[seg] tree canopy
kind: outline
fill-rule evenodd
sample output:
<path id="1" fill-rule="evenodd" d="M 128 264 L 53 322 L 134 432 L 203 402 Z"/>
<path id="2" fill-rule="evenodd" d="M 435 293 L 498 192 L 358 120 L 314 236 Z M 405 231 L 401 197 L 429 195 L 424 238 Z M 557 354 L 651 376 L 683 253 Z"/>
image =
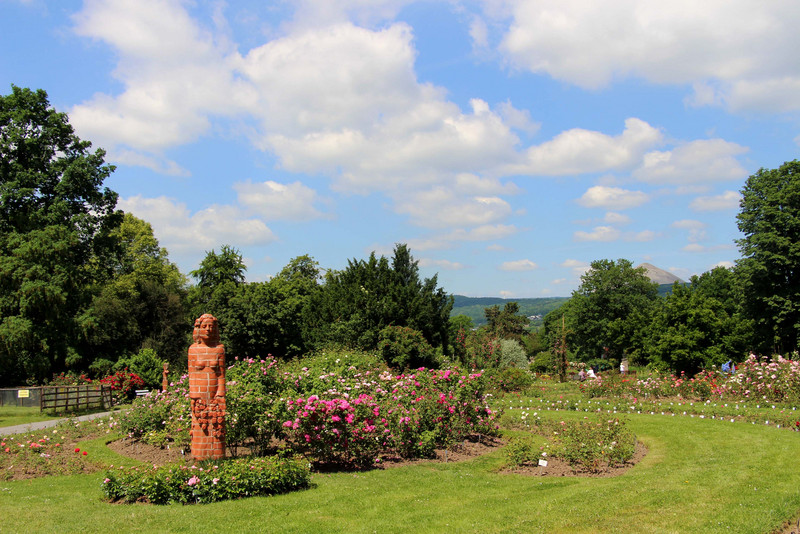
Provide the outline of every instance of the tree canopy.
<path id="1" fill-rule="evenodd" d="M 407 327 L 420 332 L 429 345 L 447 350 L 449 317 L 453 299 L 437 286 L 437 276 L 420 281 L 418 270 L 418 262 L 414 260 L 407 246 L 399 243 L 395 248 L 391 263 L 386 257 L 376 257 L 374 251 L 367 260 L 350 260 L 346 269 L 339 271 L 329 271 L 319 292 L 313 295 L 304 315 L 309 346 L 321 346 L 332 343 L 358 348 L 373 350 L 377 347 L 381 332 L 386 326 Z"/>
<path id="2" fill-rule="evenodd" d="M 577 352 L 587 358 L 606 357 L 620 359 L 626 354 L 634 356 L 638 355 L 643 347 L 646 329 L 649 324 L 653 308 L 658 298 L 658 285 L 648 279 L 643 268 L 635 268 L 628 259 L 610 260 L 604 259 L 592 261 L 590 269 L 581 277 L 581 284 L 572 294 L 571 298 L 565 305 L 549 314 L 545 320 L 545 328 L 552 345 L 560 335 L 561 319 L 563 315 L 569 349 Z"/>
<path id="3" fill-rule="evenodd" d="M 77 318 L 90 300 L 92 282 L 109 276 L 109 259 L 113 252 L 112 232 L 120 224 L 121 213 L 115 211 L 117 194 L 101 186 L 114 168 L 104 163 L 104 150 L 90 151 L 92 144 L 77 137 L 66 115 L 51 108 L 44 90 L 33 91 L 12 86 L 12 94 L 0 97 L 0 318 L 0 382 L 40 381 L 52 370 L 61 370 L 79 357 L 76 346 L 80 338 Z"/>
<path id="4" fill-rule="evenodd" d="M 740 212 L 737 217 L 738 228 L 745 235 L 738 242 L 742 257 L 738 265 L 744 276 L 747 309 L 755 324 L 755 330 L 760 341 L 758 348 L 760 352 L 789 353 L 797 350 L 800 337 L 800 160 L 785 163 L 777 169 L 762 169 L 749 177 L 741 193 Z"/>

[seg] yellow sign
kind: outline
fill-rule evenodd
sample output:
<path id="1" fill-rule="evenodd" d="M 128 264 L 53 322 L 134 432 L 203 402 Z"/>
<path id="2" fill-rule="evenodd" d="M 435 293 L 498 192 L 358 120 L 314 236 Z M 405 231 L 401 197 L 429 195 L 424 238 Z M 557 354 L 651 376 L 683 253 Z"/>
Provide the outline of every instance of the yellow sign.
<path id="1" fill-rule="evenodd" d="M 22 390 L 18 390 L 18 398 L 29 398 L 30 396 L 30 390 L 24 389 Z"/>

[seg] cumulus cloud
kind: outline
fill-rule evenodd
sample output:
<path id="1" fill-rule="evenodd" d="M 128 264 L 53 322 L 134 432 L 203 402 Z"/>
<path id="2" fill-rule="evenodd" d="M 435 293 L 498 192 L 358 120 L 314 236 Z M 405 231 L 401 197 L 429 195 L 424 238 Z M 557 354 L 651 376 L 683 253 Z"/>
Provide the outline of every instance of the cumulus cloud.
<path id="1" fill-rule="evenodd" d="M 677 229 L 688 230 L 688 241 L 691 243 L 695 243 L 706 240 L 706 232 L 707 224 L 700 221 L 689 219 L 684 219 L 682 220 L 674 221 L 670 226 Z"/>
<path id="2" fill-rule="evenodd" d="M 277 239 L 272 231 L 259 219 L 242 217 L 241 210 L 233 206 L 213 205 L 193 213 L 183 203 L 167 197 L 147 198 L 140 196 L 119 199 L 117 207 L 151 223 L 156 237 L 163 246 L 182 255 L 200 255 L 206 251 L 224 244 L 235 243 L 240 246 L 269 244 Z"/>
<path id="3" fill-rule="evenodd" d="M 747 148 L 737 144 L 719 139 L 709 140 L 699 140 L 684 144 L 670 151 L 655 151 L 645 154 L 642 165 L 633 172 L 633 176 L 642 181 L 659 184 L 687 184 L 694 185 L 698 183 L 731 180 L 740 180 L 749 174 L 734 156 L 747 152 Z"/>
<path id="4" fill-rule="evenodd" d="M 800 22 L 800 14 L 791 0 L 754 3 L 747 0 L 678 0 L 667 3 L 620 0 L 613 2 L 594 2 L 590 0 L 506 0 L 487 4 L 488 15 L 495 10 L 511 21 L 503 36 L 500 49 L 510 63 L 520 69 L 543 74 L 586 88 L 597 89 L 621 78 L 634 77 L 661 84 L 693 84 L 694 93 L 689 100 L 695 105 L 724 105 L 734 110 L 752 110 L 780 112 L 800 109 L 800 69 L 793 51 L 800 48 L 800 37 L 795 30 Z"/>
<path id="5" fill-rule="evenodd" d="M 593 228 L 591 232 L 577 231 L 573 234 L 573 238 L 577 241 L 591 241 L 608 242 L 615 241 L 621 238 L 621 232 L 616 228 L 608 226 L 600 226 Z"/>
<path id="6" fill-rule="evenodd" d="M 615 210 L 623 210 L 637 207 L 649 201 L 649 197 L 646 193 L 639 191 L 632 191 L 616 187 L 602 186 L 598 185 L 590 188 L 585 192 L 577 202 L 581 205 L 588 208 L 603 208 Z"/>
<path id="7" fill-rule="evenodd" d="M 463 263 L 440 259 L 421 258 L 419 261 L 419 265 L 422 267 L 433 267 L 442 269 L 447 270 L 462 270 L 466 268 L 466 267 Z"/>
<path id="8" fill-rule="evenodd" d="M 560 264 L 560 266 L 568 269 L 572 272 L 574 276 L 581 276 L 587 272 L 590 268 L 590 264 L 579 260 L 572 259 L 568 259 Z"/>
<path id="9" fill-rule="evenodd" d="M 119 61 L 113 74 L 124 86 L 124 91 L 117 97 L 98 93 L 90 100 L 73 107 L 69 112 L 71 122 L 80 134 L 110 148 L 121 146 L 131 150 L 158 154 L 163 149 L 194 141 L 210 129 L 209 114 L 235 115 L 255 103 L 254 93 L 249 85 L 238 78 L 230 66 L 237 53 L 219 44 L 210 32 L 197 25 L 180 3 L 163 0 L 144 4 L 130 0 L 89 0 L 74 18 L 76 34 L 107 43 L 117 51 Z"/>
<path id="10" fill-rule="evenodd" d="M 630 223 L 631 219 L 626 215 L 615 212 L 607 212 L 604 217 L 604 222 L 608 224 L 619 225 L 625 225 Z"/>
<path id="11" fill-rule="evenodd" d="M 548 175 L 561 175 L 578 174 L 628 168 L 638 163 L 643 153 L 662 141 L 662 132 L 639 119 L 630 118 L 625 120 L 625 128 L 621 135 L 613 136 L 599 132 L 576 128 L 564 132 L 547 142 L 528 148 L 525 152 L 520 163 L 509 167 L 512 172 L 523 174 Z"/>
<path id="12" fill-rule="evenodd" d="M 404 195 L 402 200 L 398 200 L 395 205 L 395 211 L 409 215 L 411 221 L 422 226 L 433 228 L 464 227 L 473 227 L 491 224 L 504 219 L 511 213 L 511 207 L 507 202 L 498 197 L 458 197 L 452 190 L 442 187 L 438 187 L 430 190 L 415 192 L 409 195 Z"/>
<path id="13" fill-rule="evenodd" d="M 740 193 L 728 190 L 719 195 L 698 197 L 690 201 L 689 208 L 695 211 L 718 211 L 738 209 L 741 198 Z"/>
<path id="14" fill-rule="evenodd" d="M 640 242 L 646 242 L 653 241 L 657 236 L 656 232 L 649 230 L 644 230 L 639 232 L 633 232 L 626 235 L 625 239 L 629 241 Z"/>
<path id="15" fill-rule="evenodd" d="M 317 196 L 315 191 L 299 182 L 288 184 L 283 184 L 272 181 L 267 181 L 260 183 L 242 182 L 233 184 L 233 189 L 237 192 L 239 203 L 266 220 L 292 220 L 301 221 L 317 218 L 323 215 L 314 206 Z"/>
<path id="16" fill-rule="evenodd" d="M 537 269 L 538 265 L 534 262 L 528 259 L 522 259 L 513 261 L 505 262 L 500 265 L 499 269 L 505 271 L 529 271 Z"/>

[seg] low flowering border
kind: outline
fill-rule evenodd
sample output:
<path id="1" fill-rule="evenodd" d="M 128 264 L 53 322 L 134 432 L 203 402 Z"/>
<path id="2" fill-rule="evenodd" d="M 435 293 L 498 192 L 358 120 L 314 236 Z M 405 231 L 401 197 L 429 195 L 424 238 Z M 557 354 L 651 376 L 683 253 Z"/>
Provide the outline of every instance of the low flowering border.
<path id="1" fill-rule="evenodd" d="M 274 456 L 258 458 L 221 460 L 205 462 L 194 465 L 176 464 L 150 468 L 142 467 L 113 467 L 106 472 L 102 487 L 105 496 L 110 502 L 165 504 L 173 503 L 194 504 L 215 502 L 253 496 L 265 496 L 285 493 L 310 487 L 311 483 L 310 466 L 307 461 L 297 457 Z"/>

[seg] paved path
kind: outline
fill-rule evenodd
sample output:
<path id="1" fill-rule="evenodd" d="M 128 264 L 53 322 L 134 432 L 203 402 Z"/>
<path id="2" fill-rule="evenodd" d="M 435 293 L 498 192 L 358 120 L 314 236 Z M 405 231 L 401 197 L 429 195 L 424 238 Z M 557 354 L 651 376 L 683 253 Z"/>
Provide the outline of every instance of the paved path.
<path id="1" fill-rule="evenodd" d="M 59 422 L 71 420 L 86 421 L 111 415 L 121 413 L 118 411 L 108 412 L 95 413 L 74 418 L 63 418 L 51 420 L 35 422 L 12 426 L 4 427 L 0 427 L 0 436 L 33 432 L 39 430 L 56 426 Z"/>

